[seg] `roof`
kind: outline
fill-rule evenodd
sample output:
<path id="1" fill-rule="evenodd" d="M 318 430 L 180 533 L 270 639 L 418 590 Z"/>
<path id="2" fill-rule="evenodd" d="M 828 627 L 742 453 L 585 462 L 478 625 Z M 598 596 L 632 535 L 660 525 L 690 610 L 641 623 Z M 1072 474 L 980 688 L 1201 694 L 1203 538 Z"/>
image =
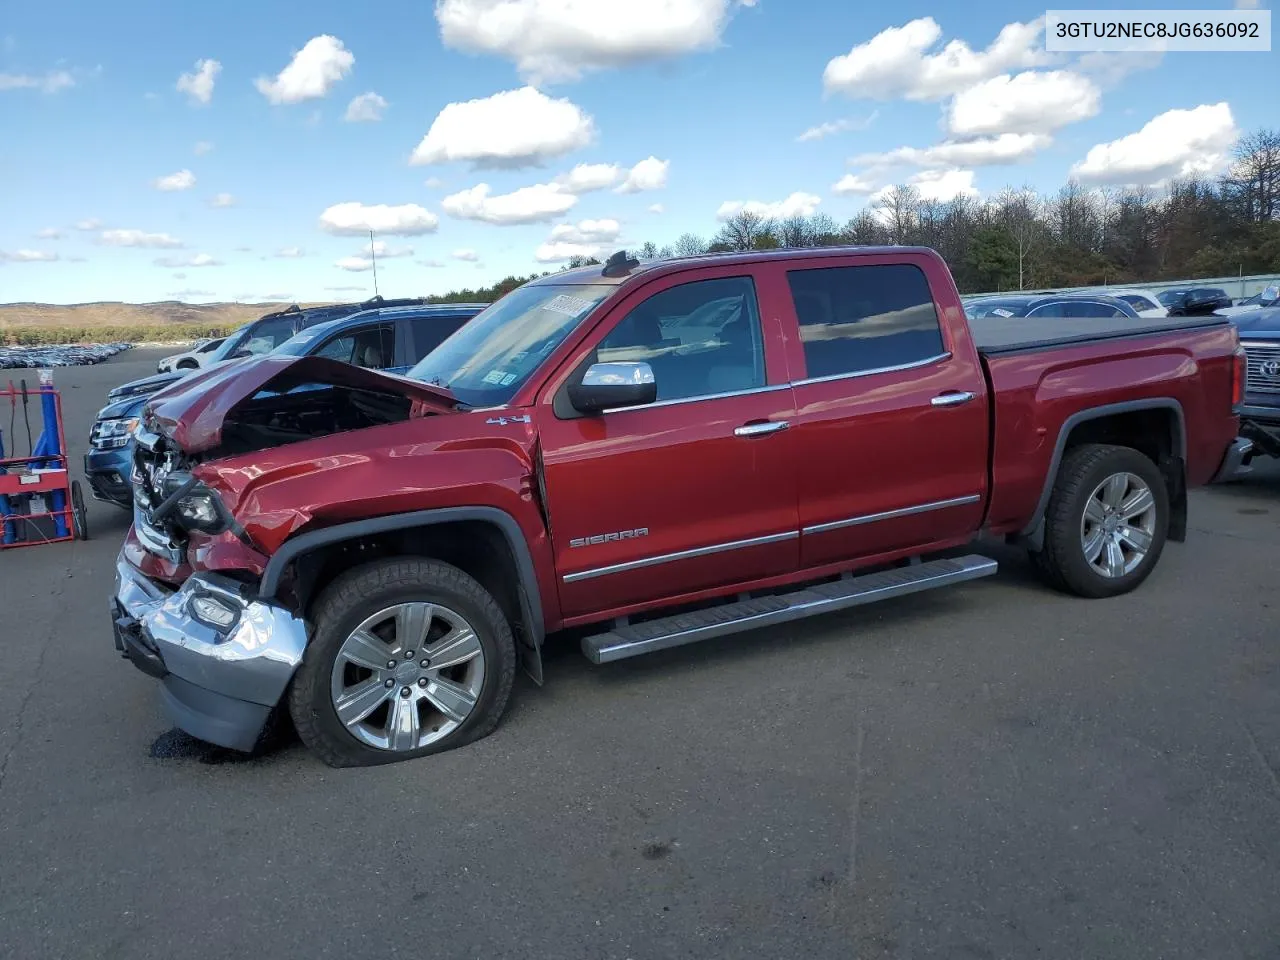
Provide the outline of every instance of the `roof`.
<path id="1" fill-rule="evenodd" d="M 474 315 L 489 305 L 477 302 L 476 304 L 428 304 L 363 310 L 310 325 L 305 329 L 309 335 L 329 333 L 344 327 L 377 319 L 398 320 L 405 320 L 417 317 Z"/>
<path id="2" fill-rule="evenodd" d="M 643 275 L 657 275 L 702 266 L 746 265 L 781 260 L 859 256 L 921 254 L 936 258 L 939 254 L 931 248 L 919 246 L 871 246 L 846 245 L 814 248 L 787 248 L 702 254 L 694 256 L 666 258 L 639 262 L 628 271 L 612 276 L 605 276 L 603 263 L 566 270 L 530 281 L 531 285 L 565 285 L 594 284 L 620 285 L 635 277 Z"/>
<path id="3" fill-rule="evenodd" d="M 1027 294 L 1015 293 L 983 296 L 967 300 L 965 305 L 974 305 L 993 302 L 1013 302 L 1025 304 L 1039 304 L 1064 300 L 1089 300 L 1106 302 L 1120 300 L 1117 296 L 1105 293 L 1093 293 L 1085 291 L 1044 294 Z"/>

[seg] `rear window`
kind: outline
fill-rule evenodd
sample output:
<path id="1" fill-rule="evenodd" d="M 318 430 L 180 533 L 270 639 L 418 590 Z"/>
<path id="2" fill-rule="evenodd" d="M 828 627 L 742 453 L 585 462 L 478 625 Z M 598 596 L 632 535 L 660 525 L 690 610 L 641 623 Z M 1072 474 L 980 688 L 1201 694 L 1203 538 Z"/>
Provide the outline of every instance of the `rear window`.
<path id="1" fill-rule="evenodd" d="M 800 328 L 808 378 L 812 379 L 868 372 L 913 364 L 940 357 L 946 353 L 936 311 L 924 272 L 912 264 L 873 265 L 793 270 L 787 273 Z"/>

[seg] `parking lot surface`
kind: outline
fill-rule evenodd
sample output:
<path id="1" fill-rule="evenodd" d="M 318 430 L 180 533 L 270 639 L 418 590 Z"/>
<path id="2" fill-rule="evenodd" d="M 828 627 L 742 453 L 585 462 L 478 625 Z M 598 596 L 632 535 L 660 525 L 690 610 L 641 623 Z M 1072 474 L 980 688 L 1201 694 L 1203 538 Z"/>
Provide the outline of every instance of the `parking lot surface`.
<path id="1" fill-rule="evenodd" d="M 1090 603 L 1039 586 L 1016 551 L 992 547 L 1003 573 L 984 582 L 595 668 L 566 643 L 551 647 L 543 690 L 521 679 L 505 720 L 490 738 L 446 755 L 374 769 L 329 770 L 293 741 L 250 761 L 174 733 L 159 712 L 156 685 L 114 652 L 106 605 L 127 514 L 110 504 L 90 504 L 90 540 L 0 553 L 0 958 L 34 958 L 619 958 L 1250 958 L 1280 956 L 1280 471 L 1266 466 L 1244 483 L 1192 493 L 1189 542 L 1169 545 L 1151 580 L 1129 597 Z M 100 366 L 56 371 L 74 464 L 108 387 L 151 372 L 162 351 L 131 351 Z"/>

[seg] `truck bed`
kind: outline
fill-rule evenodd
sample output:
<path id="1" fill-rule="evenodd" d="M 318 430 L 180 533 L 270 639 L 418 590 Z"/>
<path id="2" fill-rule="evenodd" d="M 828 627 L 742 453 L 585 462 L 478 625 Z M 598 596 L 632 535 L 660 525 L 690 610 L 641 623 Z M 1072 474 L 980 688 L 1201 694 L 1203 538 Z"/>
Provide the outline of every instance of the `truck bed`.
<path id="1" fill-rule="evenodd" d="M 1126 337 L 1186 331 L 1228 325 L 1231 321 L 1226 317 L 1208 316 L 1204 317 L 1143 318 L 1017 318 L 986 317 L 969 320 L 969 325 L 980 353 L 987 356 Z"/>

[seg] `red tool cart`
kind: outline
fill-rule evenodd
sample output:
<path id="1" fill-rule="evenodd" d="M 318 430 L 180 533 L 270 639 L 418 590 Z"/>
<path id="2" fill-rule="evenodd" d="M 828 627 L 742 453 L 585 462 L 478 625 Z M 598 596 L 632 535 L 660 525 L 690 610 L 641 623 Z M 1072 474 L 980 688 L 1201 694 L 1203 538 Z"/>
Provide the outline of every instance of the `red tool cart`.
<path id="1" fill-rule="evenodd" d="M 84 500 L 78 481 L 71 480 L 65 450 L 60 396 L 52 383 L 52 371 L 40 370 L 38 388 L 29 392 L 24 379 L 17 388 L 10 380 L 7 389 L 0 389 L 0 418 L 8 405 L 10 414 L 8 431 L 0 429 L 0 550 L 77 539 L 88 539 Z M 20 447 L 15 433 L 19 406 L 26 430 L 27 456 L 16 456 Z M 36 442 L 32 440 L 30 405 L 33 397 L 37 403 L 41 429 Z"/>

